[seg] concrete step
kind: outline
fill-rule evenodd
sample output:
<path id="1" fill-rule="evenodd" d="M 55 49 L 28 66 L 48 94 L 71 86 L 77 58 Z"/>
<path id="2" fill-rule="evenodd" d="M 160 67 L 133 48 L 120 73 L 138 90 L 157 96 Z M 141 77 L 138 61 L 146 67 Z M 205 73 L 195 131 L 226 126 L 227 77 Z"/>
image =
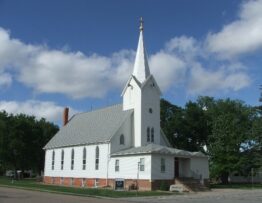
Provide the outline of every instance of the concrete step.
<path id="1" fill-rule="evenodd" d="M 204 185 L 199 182 L 201 181 L 196 179 L 190 178 L 176 178 L 175 180 L 176 184 L 180 184 L 184 185 L 184 187 L 191 191 L 196 192 L 203 191 L 207 191 L 210 189 Z"/>

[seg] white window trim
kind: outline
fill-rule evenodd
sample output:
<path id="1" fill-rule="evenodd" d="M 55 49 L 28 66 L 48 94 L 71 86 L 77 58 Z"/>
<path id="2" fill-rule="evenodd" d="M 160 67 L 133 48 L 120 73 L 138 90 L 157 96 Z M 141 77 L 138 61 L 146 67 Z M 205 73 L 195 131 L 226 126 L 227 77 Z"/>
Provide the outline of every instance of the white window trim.
<path id="1" fill-rule="evenodd" d="M 116 159 L 115 162 L 115 172 L 119 172 L 120 170 L 120 163 L 119 159 Z"/>
<path id="2" fill-rule="evenodd" d="M 86 161 L 86 147 L 84 147 L 83 150 L 82 165 L 82 170 L 86 170 L 86 164 L 87 166 Z"/>
<path id="3" fill-rule="evenodd" d="M 55 166 L 55 151 L 53 149 L 52 154 L 52 158 L 51 169 L 54 170 Z"/>
<path id="4" fill-rule="evenodd" d="M 145 158 L 140 158 L 139 164 L 140 162 L 139 170 L 140 172 L 144 172 L 145 170 Z M 144 163 L 142 165 L 142 159 Z M 142 166 L 144 167 L 141 167 Z M 142 169 L 144 170 L 141 170 Z"/>
<path id="5" fill-rule="evenodd" d="M 166 172 L 166 161 L 165 158 L 162 158 L 160 159 L 160 171 L 161 171 L 161 173 L 165 173 Z M 162 164 L 162 160 L 163 160 L 163 164 Z M 164 170 L 162 170 L 164 168 Z M 162 167 L 164 167 L 162 168 Z"/>
<path id="6" fill-rule="evenodd" d="M 61 155 L 61 170 L 65 169 L 64 168 L 64 150 L 62 148 Z"/>
<path id="7" fill-rule="evenodd" d="M 74 163 L 75 153 L 73 148 L 71 151 L 71 170 L 74 170 Z"/>
<path id="8" fill-rule="evenodd" d="M 98 146 L 96 146 L 95 151 L 95 170 L 99 170 L 99 161 L 100 151 Z"/>

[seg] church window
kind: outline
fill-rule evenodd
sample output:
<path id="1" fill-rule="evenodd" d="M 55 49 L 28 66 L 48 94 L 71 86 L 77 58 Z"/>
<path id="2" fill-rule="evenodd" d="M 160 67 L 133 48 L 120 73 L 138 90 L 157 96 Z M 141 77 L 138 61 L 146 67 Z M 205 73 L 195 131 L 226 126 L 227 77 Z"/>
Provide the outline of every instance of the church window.
<path id="1" fill-rule="evenodd" d="M 119 170 L 119 160 L 115 160 L 115 171 L 118 172 Z"/>
<path id="2" fill-rule="evenodd" d="M 63 170 L 64 166 L 64 150 L 62 150 L 61 153 L 61 170 Z"/>
<path id="3" fill-rule="evenodd" d="M 152 108 L 149 108 L 149 113 L 151 113 L 152 115 L 153 111 Z"/>
<path id="4" fill-rule="evenodd" d="M 161 172 L 165 172 L 166 169 L 165 160 L 164 158 L 161 158 Z"/>
<path id="5" fill-rule="evenodd" d="M 150 128 L 148 126 L 147 131 L 147 142 L 150 142 Z"/>
<path id="6" fill-rule="evenodd" d="M 84 146 L 83 151 L 83 158 L 82 163 L 83 161 L 82 165 L 83 163 L 82 168 L 84 170 L 86 170 L 86 149 Z"/>
<path id="7" fill-rule="evenodd" d="M 55 160 L 55 151 L 53 151 L 52 154 L 52 170 L 54 170 Z"/>
<path id="8" fill-rule="evenodd" d="M 120 145 L 124 145 L 125 143 L 124 139 L 124 135 L 122 134 L 121 133 L 120 140 Z"/>
<path id="9" fill-rule="evenodd" d="M 154 128 L 151 128 L 151 142 L 154 142 Z"/>
<path id="10" fill-rule="evenodd" d="M 145 169 L 145 159 L 144 158 L 140 158 L 140 168 L 139 166 L 140 171 L 144 171 Z"/>
<path id="11" fill-rule="evenodd" d="M 95 170 L 98 170 L 99 168 L 99 148 L 97 145 L 96 149 L 95 158 Z"/>
<path id="12" fill-rule="evenodd" d="M 71 152 L 71 170 L 75 169 L 74 168 L 74 149 L 72 149 Z"/>

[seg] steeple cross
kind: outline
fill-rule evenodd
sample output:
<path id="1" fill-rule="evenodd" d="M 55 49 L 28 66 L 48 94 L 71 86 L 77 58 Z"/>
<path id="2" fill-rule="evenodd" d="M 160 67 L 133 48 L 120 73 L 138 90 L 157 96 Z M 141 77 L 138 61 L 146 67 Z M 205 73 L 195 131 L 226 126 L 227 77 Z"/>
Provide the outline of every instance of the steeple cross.
<path id="1" fill-rule="evenodd" d="M 140 19 L 140 28 L 139 26 L 140 31 L 143 31 L 144 27 L 143 26 L 144 22 L 142 16 Z"/>

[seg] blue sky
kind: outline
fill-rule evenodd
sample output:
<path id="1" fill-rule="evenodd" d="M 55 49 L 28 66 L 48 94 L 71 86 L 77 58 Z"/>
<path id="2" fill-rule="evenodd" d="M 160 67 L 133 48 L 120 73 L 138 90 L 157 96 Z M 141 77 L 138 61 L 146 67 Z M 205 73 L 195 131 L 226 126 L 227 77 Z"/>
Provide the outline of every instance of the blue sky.
<path id="1" fill-rule="evenodd" d="M 200 95 L 206 95 L 218 98 L 226 98 L 239 99 L 251 105 L 257 105 L 259 96 L 259 86 L 262 82 L 262 72 L 261 68 L 262 60 L 262 0 L 243 1 L 235 0 L 222 0 L 218 1 L 202 0 L 173 0 L 157 1 L 135 0 L 129 1 L 113 0 L 109 1 L 69 0 L 44 1 L 28 0 L 23 1 L 5 0 L 0 0 L 0 108 L 12 113 L 27 113 L 59 123 L 63 106 L 69 106 L 72 114 L 79 111 L 87 111 L 122 102 L 120 95 L 125 83 L 133 68 L 135 50 L 138 42 L 139 17 L 143 15 L 145 30 L 144 35 L 151 71 L 155 76 L 163 93 L 163 97 L 177 105 L 182 106 L 189 100 L 194 100 Z"/>

